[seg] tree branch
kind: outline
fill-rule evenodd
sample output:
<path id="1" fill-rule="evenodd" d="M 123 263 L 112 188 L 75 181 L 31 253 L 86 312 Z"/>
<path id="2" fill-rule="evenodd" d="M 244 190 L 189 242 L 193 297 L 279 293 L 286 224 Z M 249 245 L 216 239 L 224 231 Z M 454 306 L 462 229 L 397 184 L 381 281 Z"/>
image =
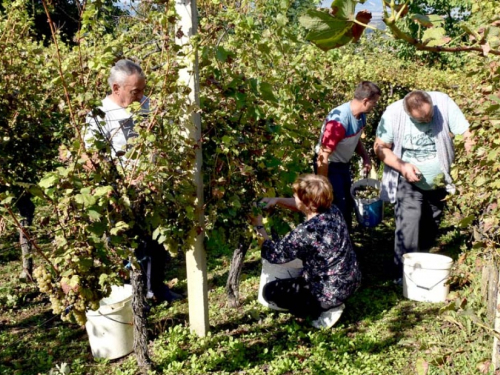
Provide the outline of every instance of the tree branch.
<path id="1" fill-rule="evenodd" d="M 471 52 L 475 51 L 480 52 L 484 55 L 484 50 L 479 47 L 466 46 L 454 47 L 432 46 L 428 46 L 418 39 L 414 38 L 408 34 L 404 32 L 395 25 L 395 21 L 393 17 L 389 18 L 384 18 L 383 20 L 392 33 L 395 38 L 403 40 L 410 44 L 415 46 L 419 50 L 433 52 Z M 500 55 L 500 51 L 496 50 L 490 50 L 488 53 L 495 55 Z"/>

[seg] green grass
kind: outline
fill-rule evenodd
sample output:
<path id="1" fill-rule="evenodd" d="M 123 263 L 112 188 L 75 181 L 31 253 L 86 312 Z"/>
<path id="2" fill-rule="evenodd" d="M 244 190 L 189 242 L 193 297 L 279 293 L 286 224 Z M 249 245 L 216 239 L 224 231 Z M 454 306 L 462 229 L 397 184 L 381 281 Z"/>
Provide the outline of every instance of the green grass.
<path id="1" fill-rule="evenodd" d="M 355 374 L 494 374 L 489 370 L 492 342 L 490 331 L 481 327 L 489 324 L 477 288 L 477 280 L 473 278 L 466 283 L 453 284 L 449 302 L 436 304 L 411 301 L 402 297 L 402 288 L 393 284 L 389 270 L 392 259 L 392 222 L 388 219 L 376 229 L 358 229 L 354 235 L 356 249 L 364 276 L 362 287 L 346 304 L 346 308 L 339 322 L 330 330 L 316 330 L 306 321 L 265 308 L 256 301 L 260 274 L 260 255 L 258 249 L 252 248 L 246 258 L 241 285 L 241 307 L 234 309 L 226 307 L 225 284 L 231 255 L 229 251 L 212 252 L 209 258 L 209 299 L 210 331 L 208 337 L 200 338 L 189 332 L 187 302 L 155 306 L 149 318 L 150 350 L 157 374 Z M 50 374 L 58 374 L 57 368 L 67 364 L 72 374 L 136 374 L 137 369 L 133 355 L 114 361 L 97 361 L 92 358 L 85 329 L 62 321 L 51 313 L 48 300 L 38 292 L 32 283 L 19 283 L 20 262 L 15 252 L 0 250 L 0 374 Z M 458 231 L 444 229 L 437 249 L 457 259 L 462 241 Z M 186 290 L 185 267 L 181 259 L 173 259 L 168 279 L 179 278 L 176 290 Z M 457 285 L 467 285 L 464 290 Z"/>

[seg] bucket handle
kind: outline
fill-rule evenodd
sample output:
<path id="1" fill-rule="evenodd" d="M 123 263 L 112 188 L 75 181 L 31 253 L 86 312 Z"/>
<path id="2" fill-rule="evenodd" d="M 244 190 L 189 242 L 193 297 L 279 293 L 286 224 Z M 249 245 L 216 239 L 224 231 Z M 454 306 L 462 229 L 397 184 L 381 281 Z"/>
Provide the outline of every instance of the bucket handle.
<path id="1" fill-rule="evenodd" d="M 285 271 L 287 272 L 289 277 L 288 278 L 284 278 L 276 277 L 275 280 L 285 280 L 293 278 L 297 278 L 296 276 L 292 276 L 291 271 L 289 270 Z"/>
<path id="2" fill-rule="evenodd" d="M 113 306 L 111 309 L 118 311 L 124 308 L 129 301 L 130 301 L 130 297 L 129 297 L 124 300 L 122 300 L 116 303 L 114 303 L 110 305 L 105 305 L 106 307 Z M 102 305 L 101 307 L 103 307 Z"/>
<path id="3" fill-rule="evenodd" d="M 109 317 L 108 316 L 103 314 L 98 310 L 97 312 L 98 312 L 100 316 L 112 321 L 118 323 L 125 325 L 129 325 L 133 326 L 133 322 L 127 323 L 129 322 L 122 322 Z"/>
<path id="4" fill-rule="evenodd" d="M 450 276 L 447 276 L 440 280 L 436 283 L 430 287 L 426 287 L 421 285 L 419 285 L 406 273 L 404 273 L 405 276 L 416 285 L 417 288 L 420 288 L 429 291 L 433 289 L 436 286 L 447 279 Z"/>

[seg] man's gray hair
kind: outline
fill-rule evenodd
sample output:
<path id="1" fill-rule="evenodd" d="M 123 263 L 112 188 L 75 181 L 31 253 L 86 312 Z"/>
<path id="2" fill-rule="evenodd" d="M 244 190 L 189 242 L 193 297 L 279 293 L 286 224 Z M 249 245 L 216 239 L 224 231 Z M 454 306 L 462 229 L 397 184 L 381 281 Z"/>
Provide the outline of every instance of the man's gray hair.
<path id="1" fill-rule="evenodd" d="M 425 103 L 429 104 L 432 106 L 433 104 L 431 96 L 426 92 L 421 90 L 415 90 L 406 95 L 403 100 L 403 106 L 404 110 L 408 115 L 412 109 L 413 110 L 420 108 Z"/>
<path id="2" fill-rule="evenodd" d="M 109 84 L 112 90 L 113 84 L 117 83 L 122 85 L 126 78 L 133 75 L 138 75 L 143 78 L 145 78 L 145 74 L 139 65 L 127 59 L 121 59 L 115 63 L 115 65 L 111 68 L 110 73 L 108 80 L 108 84 Z"/>

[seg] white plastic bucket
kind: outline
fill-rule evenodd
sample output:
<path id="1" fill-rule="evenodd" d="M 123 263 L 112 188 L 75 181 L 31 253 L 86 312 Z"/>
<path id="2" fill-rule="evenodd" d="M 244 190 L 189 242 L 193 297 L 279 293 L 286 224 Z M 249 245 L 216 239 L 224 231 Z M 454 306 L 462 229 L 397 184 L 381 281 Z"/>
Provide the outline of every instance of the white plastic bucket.
<path id="1" fill-rule="evenodd" d="M 296 259 L 290 262 L 282 264 L 273 264 L 262 258 L 262 269 L 260 281 L 258 297 L 258 301 L 263 305 L 269 308 L 279 311 L 287 311 L 279 307 L 272 303 L 267 302 L 263 297 L 263 289 L 266 284 L 277 279 L 283 279 L 294 278 L 299 276 L 303 268 L 303 264 L 300 259 Z"/>
<path id="2" fill-rule="evenodd" d="M 415 253 L 404 254 L 403 259 L 404 266 L 403 285 L 403 294 L 406 298 L 417 301 L 428 302 L 444 302 L 449 292 L 449 286 L 447 283 L 452 265 L 453 260 L 446 256 L 428 253 Z"/>
<path id="3" fill-rule="evenodd" d="M 95 358 L 115 359 L 125 356 L 133 351 L 133 322 L 132 299 L 132 285 L 125 285 L 123 286 L 112 286 L 112 291 L 110 295 L 99 302 L 100 306 L 97 311 L 89 310 L 86 314 L 87 319 L 86 328 L 92 353 Z"/>
<path id="4" fill-rule="evenodd" d="M 383 202 L 380 198 L 368 199 L 357 198 L 355 192 L 357 188 L 364 186 L 371 186 L 380 190 L 380 181 L 368 178 L 357 181 L 352 184 L 350 192 L 355 204 L 355 211 L 357 220 L 363 227 L 375 227 L 383 220 Z"/>

